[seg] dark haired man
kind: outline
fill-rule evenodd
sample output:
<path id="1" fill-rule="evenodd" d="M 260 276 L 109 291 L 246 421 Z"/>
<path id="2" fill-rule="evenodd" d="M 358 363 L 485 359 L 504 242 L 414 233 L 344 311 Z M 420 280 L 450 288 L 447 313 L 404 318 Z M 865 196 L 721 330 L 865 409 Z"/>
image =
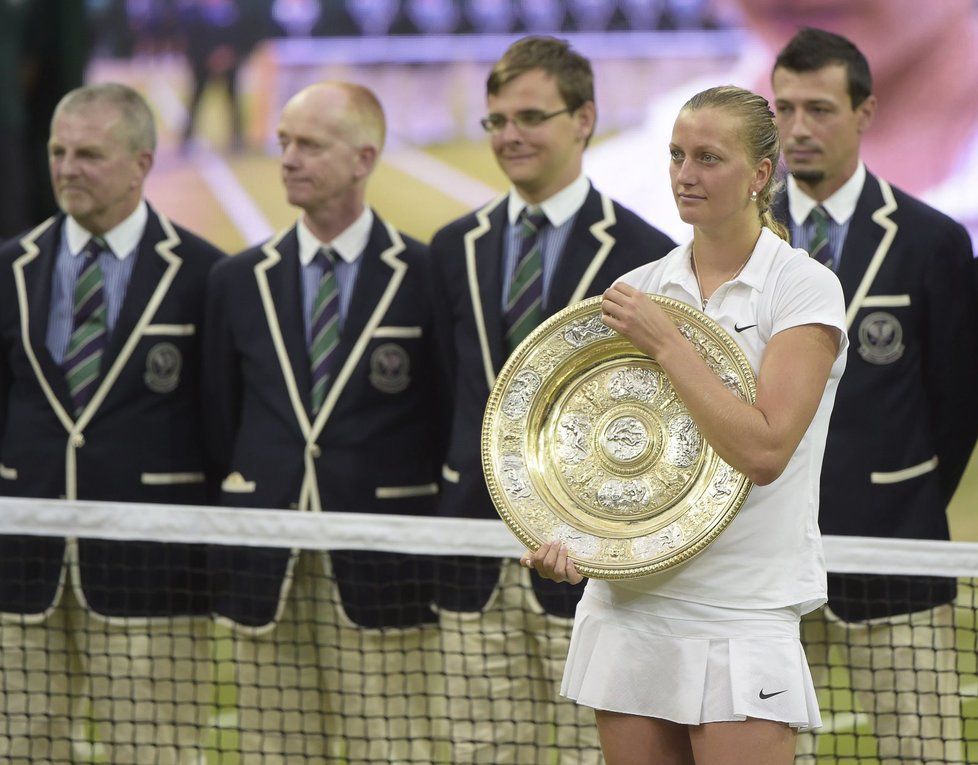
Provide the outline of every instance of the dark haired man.
<path id="1" fill-rule="evenodd" d="M 480 455 L 482 415 L 495 377 L 511 352 L 541 321 L 573 302 L 602 293 L 619 275 L 668 253 L 674 242 L 592 187 L 582 172 L 582 156 L 595 127 L 596 115 L 591 64 L 562 41 L 548 37 L 527 37 L 513 44 L 495 65 L 487 81 L 488 115 L 482 120 L 499 166 L 512 183 L 511 191 L 438 231 L 431 245 L 436 294 L 441 294 L 439 323 L 446 369 L 453 370 L 454 405 L 452 431 L 439 506 L 442 515 L 484 518 L 497 516 L 484 483 Z M 442 577 L 439 603 L 448 635 L 461 635 L 461 644 L 446 651 L 463 657 L 469 676 L 487 676 L 484 702 L 491 711 L 484 725 L 470 732 L 471 750 L 460 750 L 456 733 L 456 761 L 529 762 L 535 756 L 534 727 L 517 722 L 532 717 L 532 699 L 555 697 L 570 631 L 570 621 L 581 590 L 533 577 L 533 593 L 528 595 L 527 573 L 511 560 L 501 566 L 495 560 L 467 559 Z M 569 703 L 559 705 L 556 739 L 574 750 L 579 712 Z M 596 736 L 580 744 L 597 753 Z M 460 698 L 448 704 L 449 711 L 466 706 Z M 494 747 L 503 740 L 520 742 L 517 747 Z M 476 622 L 464 616 L 481 610 L 484 617 Z M 470 698 L 477 690 L 470 686 L 462 692 Z M 530 678 L 546 678 L 542 686 Z"/>
<path id="2" fill-rule="evenodd" d="M 803 29 L 781 50 L 772 72 L 776 116 L 789 176 L 777 213 L 790 227 L 793 242 L 836 271 L 845 290 L 852 353 L 837 395 L 825 453 L 821 482 L 820 528 L 826 534 L 948 540 L 946 511 L 978 436 L 977 366 L 978 300 L 975 293 L 971 243 L 964 227 L 868 172 L 860 158 L 860 141 L 877 109 L 869 66 L 863 54 L 846 38 L 817 29 Z M 959 761 L 961 736 L 953 628 L 954 579 L 835 575 L 829 579 L 829 606 L 802 624 L 811 665 L 825 669 L 830 642 L 843 645 L 854 691 L 863 711 L 873 716 L 881 762 Z"/>

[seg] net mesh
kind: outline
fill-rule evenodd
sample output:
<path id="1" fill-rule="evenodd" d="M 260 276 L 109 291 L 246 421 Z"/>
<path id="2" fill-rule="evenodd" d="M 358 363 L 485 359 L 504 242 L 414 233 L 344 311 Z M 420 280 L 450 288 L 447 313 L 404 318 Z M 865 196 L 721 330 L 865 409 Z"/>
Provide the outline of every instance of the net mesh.
<path id="1" fill-rule="evenodd" d="M 559 603 L 515 563 L 522 549 L 501 522 L 400 517 L 0 499 L 2 618 L 0 622 L 0 761 L 14 763 L 599 763 L 601 758 L 592 712 L 560 698 L 558 691 L 569 640 L 574 589 Z M 978 761 L 978 682 L 975 583 L 978 578 L 978 544 L 826 537 L 826 553 L 832 575 L 833 607 L 806 616 L 801 626 L 825 724 L 817 736 L 799 735 L 798 763 L 961 763 Z M 456 609 L 484 597 L 479 610 Z M 910 608 L 892 607 L 905 597 Z"/>

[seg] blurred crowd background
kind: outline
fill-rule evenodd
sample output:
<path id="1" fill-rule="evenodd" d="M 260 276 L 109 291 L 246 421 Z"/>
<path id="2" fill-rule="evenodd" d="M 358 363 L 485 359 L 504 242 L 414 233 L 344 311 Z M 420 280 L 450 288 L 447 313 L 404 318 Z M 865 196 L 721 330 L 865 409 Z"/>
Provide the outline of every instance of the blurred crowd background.
<path id="1" fill-rule="evenodd" d="M 157 111 L 162 135 L 158 166 L 192 165 L 194 149 L 235 155 L 273 152 L 276 112 L 290 95 L 309 82 L 327 75 L 360 79 L 377 90 L 387 110 L 393 144 L 428 145 L 456 140 L 478 140 L 485 70 L 511 40 L 525 33 L 553 33 L 591 38 L 582 48 L 592 54 L 599 48 L 643 72 L 639 78 L 624 77 L 627 92 L 610 101 L 601 115 L 605 131 L 640 121 L 643 86 L 652 76 L 647 62 L 669 62 L 671 48 L 677 61 L 722 59 L 733 54 L 729 33 L 737 20 L 708 0 L 157 0 L 0 0 L 0 148 L 8 192 L 0 202 L 0 236 L 12 236 L 56 210 L 47 175 L 45 149 L 51 112 L 61 95 L 85 81 L 122 80 L 143 90 Z M 195 201 L 189 224 L 232 251 L 267 230 L 260 225 L 238 232 L 203 214 Z M 177 218 L 187 218 L 168 206 L 169 175 L 157 172 L 156 180 L 164 199 L 155 201 Z M 406 226 L 423 237 L 435 223 Z M 494 173 L 491 167 L 472 170 L 474 178 Z M 661 82 L 676 81 L 682 74 L 674 69 Z M 656 50 L 649 51 L 649 35 L 658 36 Z M 620 81 L 621 68 L 607 75 Z M 471 201 L 463 192 L 462 210 Z M 703 70 L 703 60 L 691 71 Z"/>
<path id="2" fill-rule="evenodd" d="M 852 38 L 871 60 L 880 103 L 876 121 L 862 147 L 869 168 L 963 223 L 976 236 L 978 229 L 978 99 L 978 1 L 950 0 L 923 4 L 915 0 L 0 0 L 0 156 L 8 190 L 0 202 L 0 236 L 11 236 L 46 218 L 55 208 L 48 181 L 45 152 L 50 114 L 61 95 L 83 82 L 118 80 L 141 90 L 156 111 L 161 141 L 148 188 L 154 206 L 233 253 L 294 222 L 296 212 L 285 205 L 278 178 L 275 131 L 281 107 L 301 87 L 326 78 L 353 80 L 374 90 L 388 115 L 388 144 L 367 201 L 402 230 L 425 241 L 443 224 L 507 188 L 478 123 L 485 110 L 485 79 L 491 65 L 514 39 L 529 33 L 551 33 L 567 39 L 594 65 L 598 113 L 597 132 L 584 166 L 596 185 L 678 240 L 689 236 L 672 203 L 665 170 L 669 130 L 678 107 L 695 91 L 719 83 L 737 84 L 769 95 L 768 76 L 774 53 L 800 26 L 819 26 Z"/>

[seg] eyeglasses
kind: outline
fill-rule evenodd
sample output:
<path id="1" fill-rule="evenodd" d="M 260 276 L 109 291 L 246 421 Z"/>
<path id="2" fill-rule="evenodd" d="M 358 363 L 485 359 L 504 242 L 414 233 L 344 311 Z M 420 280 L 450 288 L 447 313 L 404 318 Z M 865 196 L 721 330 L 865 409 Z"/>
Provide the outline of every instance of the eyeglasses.
<path id="1" fill-rule="evenodd" d="M 508 122 L 512 122 L 517 129 L 526 130 L 535 128 L 556 116 L 574 111 L 571 107 L 566 108 L 548 113 L 537 109 L 519 111 L 510 118 L 498 113 L 490 114 L 479 121 L 487 133 L 498 133 L 504 130 Z"/>

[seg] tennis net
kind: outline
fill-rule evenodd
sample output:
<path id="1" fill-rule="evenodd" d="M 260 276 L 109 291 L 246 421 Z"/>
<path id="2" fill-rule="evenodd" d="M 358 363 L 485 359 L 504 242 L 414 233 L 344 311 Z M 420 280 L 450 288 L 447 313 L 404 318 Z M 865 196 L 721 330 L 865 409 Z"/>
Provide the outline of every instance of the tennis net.
<path id="1" fill-rule="evenodd" d="M 557 696 L 571 627 L 567 600 L 535 586 L 515 561 L 522 549 L 501 522 L 495 521 L 14 499 L 0 499 L 0 760 L 11 763 L 364 763 L 600 763 L 601 757 L 592 713 Z M 832 592 L 831 608 L 805 617 L 802 628 L 826 726 L 816 736 L 800 736 L 798 763 L 978 763 L 978 602 L 978 544 L 826 537 Z"/>

